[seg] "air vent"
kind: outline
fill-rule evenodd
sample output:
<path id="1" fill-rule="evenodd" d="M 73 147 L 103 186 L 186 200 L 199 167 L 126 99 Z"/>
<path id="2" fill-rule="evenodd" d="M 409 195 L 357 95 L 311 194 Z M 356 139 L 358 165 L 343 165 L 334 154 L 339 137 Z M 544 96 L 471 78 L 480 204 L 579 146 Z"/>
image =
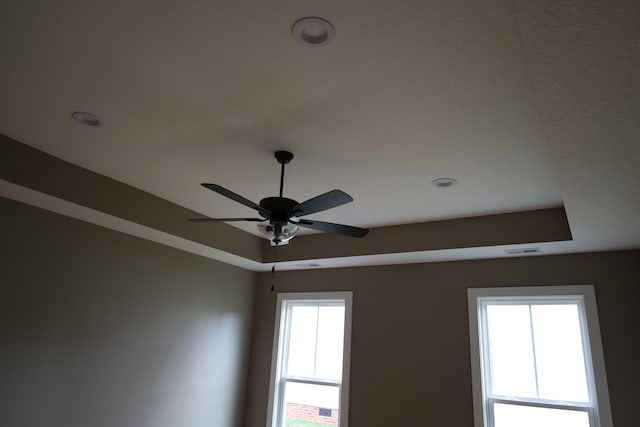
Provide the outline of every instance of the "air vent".
<path id="1" fill-rule="evenodd" d="M 505 252 L 506 254 L 510 255 L 527 254 L 538 253 L 540 252 L 540 248 L 522 248 L 520 249 L 506 249 Z"/>
<path id="2" fill-rule="evenodd" d="M 331 417 L 332 415 L 332 411 L 331 409 L 323 408 L 319 408 L 319 416 L 324 417 Z"/>
<path id="3" fill-rule="evenodd" d="M 298 267 L 303 268 L 308 268 L 319 267 L 322 265 L 318 263 L 300 263 L 295 265 Z"/>

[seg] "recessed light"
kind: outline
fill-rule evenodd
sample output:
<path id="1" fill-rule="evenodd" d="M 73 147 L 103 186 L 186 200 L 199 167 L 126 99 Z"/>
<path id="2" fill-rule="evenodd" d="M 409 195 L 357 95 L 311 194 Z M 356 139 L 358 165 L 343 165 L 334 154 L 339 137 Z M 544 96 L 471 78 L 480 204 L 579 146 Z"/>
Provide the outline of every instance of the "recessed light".
<path id="1" fill-rule="evenodd" d="M 94 114 L 87 112 L 73 112 L 71 115 L 74 120 L 79 123 L 86 126 L 97 128 L 103 127 L 104 123 L 102 119 L 98 116 Z"/>
<path id="2" fill-rule="evenodd" d="M 331 42 L 335 35 L 335 28 L 330 22 L 322 18 L 316 17 L 305 17 L 295 22 L 292 28 L 292 37 L 302 44 L 309 47 L 319 47 L 324 46 Z"/>
<path id="3" fill-rule="evenodd" d="M 451 178 L 437 178 L 431 182 L 432 185 L 439 188 L 445 188 L 450 187 L 456 184 L 458 180 Z"/>

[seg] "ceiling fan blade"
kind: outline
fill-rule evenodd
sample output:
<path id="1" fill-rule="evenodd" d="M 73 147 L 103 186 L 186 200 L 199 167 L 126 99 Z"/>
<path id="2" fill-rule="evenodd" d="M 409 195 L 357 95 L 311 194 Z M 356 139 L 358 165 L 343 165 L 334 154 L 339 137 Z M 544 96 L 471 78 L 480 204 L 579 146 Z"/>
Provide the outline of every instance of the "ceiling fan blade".
<path id="1" fill-rule="evenodd" d="M 353 198 L 346 193 L 340 190 L 332 190 L 328 192 L 312 198 L 297 205 L 288 210 L 288 216 L 294 216 L 299 217 L 330 209 L 353 201 Z"/>
<path id="2" fill-rule="evenodd" d="M 221 186 L 216 184 L 206 183 L 202 183 L 201 185 L 217 193 L 237 202 L 253 209 L 259 212 L 265 217 L 269 217 L 271 213 L 270 211 L 247 199 Z"/>
<path id="3" fill-rule="evenodd" d="M 293 222 L 293 223 L 302 227 L 323 231 L 342 235 L 352 237 L 361 238 L 368 234 L 369 230 L 357 227 L 312 220 L 301 219 L 297 222 Z"/>
<path id="4" fill-rule="evenodd" d="M 188 219 L 188 221 L 193 222 L 230 222 L 243 221 L 260 222 L 268 220 L 265 218 L 190 218 L 192 219 Z"/>

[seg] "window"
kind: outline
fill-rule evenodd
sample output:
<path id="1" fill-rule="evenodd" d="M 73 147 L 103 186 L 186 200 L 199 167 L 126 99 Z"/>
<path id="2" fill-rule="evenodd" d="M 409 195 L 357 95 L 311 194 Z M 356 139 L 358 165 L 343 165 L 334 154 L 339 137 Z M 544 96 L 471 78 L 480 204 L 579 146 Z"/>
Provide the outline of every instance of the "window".
<path id="1" fill-rule="evenodd" d="M 470 325 L 475 427 L 527 427 L 531 426 L 560 427 L 611 427 L 612 424 L 593 286 L 557 286 L 552 287 L 468 289 Z"/>
<path id="2" fill-rule="evenodd" d="M 348 292 L 336 293 L 288 293 L 278 294 L 268 415 L 268 427 L 323 426 L 347 426 L 348 379 L 350 355 L 350 339 L 352 294 Z"/>

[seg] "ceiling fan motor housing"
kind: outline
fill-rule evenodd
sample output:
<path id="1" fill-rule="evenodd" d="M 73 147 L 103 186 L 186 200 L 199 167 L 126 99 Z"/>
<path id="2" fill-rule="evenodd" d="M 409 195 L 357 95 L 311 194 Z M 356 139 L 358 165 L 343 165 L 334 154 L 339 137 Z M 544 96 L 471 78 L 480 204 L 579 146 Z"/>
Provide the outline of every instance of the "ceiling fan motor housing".
<path id="1" fill-rule="evenodd" d="M 270 211 L 271 211 L 270 220 L 271 224 L 286 224 L 289 220 L 293 213 L 288 213 L 292 208 L 298 205 L 298 202 L 292 199 L 280 197 L 268 197 L 260 200 L 260 206 Z"/>

